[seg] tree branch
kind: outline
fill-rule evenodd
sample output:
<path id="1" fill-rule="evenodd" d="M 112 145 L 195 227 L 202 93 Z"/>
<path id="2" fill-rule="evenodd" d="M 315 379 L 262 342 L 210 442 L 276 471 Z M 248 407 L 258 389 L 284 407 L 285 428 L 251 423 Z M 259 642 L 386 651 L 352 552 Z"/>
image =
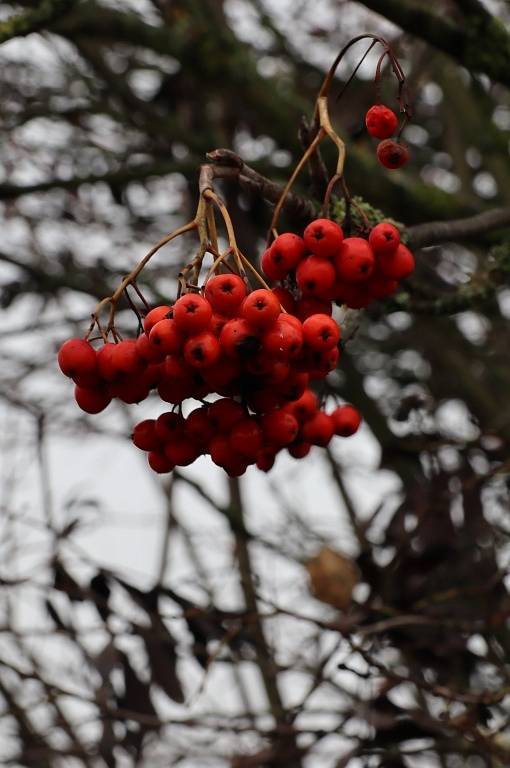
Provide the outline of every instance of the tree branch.
<path id="1" fill-rule="evenodd" d="M 466 218 L 447 221 L 434 221 L 416 225 L 407 229 L 407 233 L 410 247 L 415 249 L 449 241 L 457 241 L 482 235 L 490 231 L 510 225 L 510 207 L 492 209 L 491 210 Z"/>

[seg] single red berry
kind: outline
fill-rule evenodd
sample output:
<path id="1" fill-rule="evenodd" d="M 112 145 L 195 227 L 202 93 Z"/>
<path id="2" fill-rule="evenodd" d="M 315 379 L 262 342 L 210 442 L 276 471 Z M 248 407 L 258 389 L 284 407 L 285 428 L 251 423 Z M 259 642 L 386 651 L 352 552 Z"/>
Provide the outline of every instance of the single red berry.
<path id="1" fill-rule="evenodd" d="M 262 272 L 269 280 L 274 281 L 283 280 L 289 272 L 283 262 L 277 263 L 274 259 L 271 248 L 267 248 L 262 255 L 260 263 Z"/>
<path id="2" fill-rule="evenodd" d="M 259 470 L 265 472 L 269 472 L 274 465 L 276 457 L 275 451 L 269 447 L 265 447 L 260 450 L 257 456 L 256 465 Z"/>
<path id="3" fill-rule="evenodd" d="M 180 297 L 174 306 L 173 311 L 173 316 L 178 330 L 185 334 L 195 334 L 207 329 L 211 321 L 212 315 L 212 310 L 211 305 L 207 299 L 197 294 L 187 294 Z"/>
<path id="4" fill-rule="evenodd" d="M 347 437 L 353 435 L 358 429 L 361 423 L 361 416 L 355 407 L 349 404 L 337 407 L 331 415 L 336 435 Z"/>
<path id="5" fill-rule="evenodd" d="M 395 280 L 401 280 L 407 277 L 414 271 L 415 265 L 415 260 L 413 254 L 406 246 L 401 243 L 393 253 L 380 255 L 378 261 L 379 270 L 386 276 Z"/>
<path id="6" fill-rule="evenodd" d="M 343 229 L 335 222 L 328 219 L 322 218 L 311 222 L 304 231 L 304 241 L 307 249 L 317 256 L 323 258 L 332 258 L 339 249 L 344 237 Z"/>
<path id="7" fill-rule="evenodd" d="M 170 411 L 162 413 L 155 422 L 155 432 L 159 440 L 163 443 L 171 442 L 184 433 L 184 420 L 181 415 Z"/>
<path id="8" fill-rule="evenodd" d="M 99 374 L 101 378 L 109 382 L 114 381 L 119 374 L 114 362 L 114 352 L 116 344 L 107 341 L 97 352 L 97 365 Z"/>
<path id="9" fill-rule="evenodd" d="M 148 335 L 145 333 L 141 333 L 136 340 L 136 349 L 137 353 L 144 361 L 157 363 L 162 361 L 164 358 L 166 353 L 163 352 L 161 348 L 158 348 L 150 343 Z"/>
<path id="10" fill-rule="evenodd" d="M 372 250 L 368 242 L 362 238 L 358 237 L 351 237 L 345 239 L 335 260 L 336 273 L 339 279 L 348 282 L 360 282 L 369 278 L 375 266 L 375 258 Z"/>
<path id="11" fill-rule="evenodd" d="M 242 457 L 236 456 L 235 458 L 223 466 L 224 470 L 228 475 L 230 477 L 239 477 L 243 475 L 247 470 L 248 464 Z"/>
<path id="12" fill-rule="evenodd" d="M 317 296 L 324 299 L 334 285 L 336 280 L 336 276 L 335 269 L 331 262 L 327 260 L 314 255 L 311 255 L 302 260 L 296 270 L 296 281 L 303 294 Z"/>
<path id="13" fill-rule="evenodd" d="M 156 433 L 155 427 L 156 421 L 153 419 L 148 419 L 136 424 L 131 435 L 131 439 L 135 446 L 144 451 L 155 451 L 159 449 L 161 445 L 161 442 Z"/>
<path id="14" fill-rule="evenodd" d="M 97 389 L 89 389 L 76 385 L 75 387 L 74 394 L 76 402 L 81 409 L 87 413 L 92 414 L 96 414 L 104 410 L 111 403 L 111 397 L 108 391 L 99 388 Z"/>
<path id="15" fill-rule="evenodd" d="M 272 291 L 265 289 L 259 289 L 251 292 L 244 300 L 240 309 L 240 316 L 244 318 L 253 328 L 262 331 L 272 327 L 280 314 L 280 303 Z"/>
<path id="16" fill-rule="evenodd" d="M 97 369 L 97 357 L 95 351 L 88 341 L 81 339 L 74 338 L 67 341 L 60 347 L 58 354 L 58 363 L 61 370 L 67 377 L 71 378 L 87 376 L 95 376 Z"/>
<path id="17" fill-rule="evenodd" d="M 124 378 L 117 382 L 110 384 L 110 393 L 127 404 L 133 404 L 140 403 L 148 397 L 150 389 L 141 373 Z"/>
<path id="18" fill-rule="evenodd" d="M 377 155 L 378 159 L 382 165 L 389 169 L 397 169 L 403 166 L 409 160 L 409 151 L 406 145 L 396 142 L 391 139 L 385 139 L 378 144 L 377 151 Z"/>
<path id="19" fill-rule="evenodd" d="M 189 337 L 184 346 L 184 357 L 187 363 L 195 368 L 206 368 L 215 364 L 219 358 L 221 349 L 219 341 L 214 334 L 209 331 L 203 331 L 202 333 Z"/>
<path id="20" fill-rule="evenodd" d="M 235 318 L 226 323 L 221 332 L 220 337 L 221 348 L 227 356 L 245 359 L 255 354 L 260 348 L 260 339 L 250 324 L 243 318 Z"/>
<path id="21" fill-rule="evenodd" d="M 262 348 L 265 353 L 272 357 L 283 360 L 295 357 L 300 352 L 303 342 L 303 332 L 301 324 L 297 318 L 291 319 L 293 316 L 282 313 L 272 328 L 267 331 L 263 337 L 262 342 Z"/>
<path id="22" fill-rule="evenodd" d="M 164 447 L 164 451 L 168 459 L 176 466 L 187 466 L 191 464 L 197 459 L 200 454 L 200 450 L 198 446 L 184 434 L 182 434 L 174 440 L 167 442 Z"/>
<path id="23" fill-rule="evenodd" d="M 280 275 L 279 280 L 296 267 L 305 254 L 306 250 L 305 244 L 302 238 L 295 234 L 286 232 L 280 235 L 273 242 L 270 249 L 270 258 L 276 270 Z"/>
<path id="24" fill-rule="evenodd" d="M 152 328 L 156 323 L 165 318 L 172 309 L 170 306 L 165 305 L 161 305 L 149 311 L 144 320 L 144 329 L 146 334 L 149 335 Z"/>
<path id="25" fill-rule="evenodd" d="M 259 451 L 263 445 L 263 435 L 262 430 L 255 417 L 246 417 L 234 425 L 230 434 L 230 444 L 233 450 L 242 456 L 250 459 L 255 460 Z"/>
<path id="26" fill-rule="evenodd" d="M 189 414 L 185 421 L 185 431 L 189 438 L 198 445 L 207 445 L 214 435 L 214 428 L 210 421 L 208 413 L 208 407 L 204 406 L 196 409 Z"/>
<path id="27" fill-rule="evenodd" d="M 296 308 L 296 301 L 294 297 L 288 289 L 278 286 L 272 289 L 272 290 L 282 308 L 288 313 L 295 314 Z"/>
<path id="28" fill-rule="evenodd" d="M 209 407 L 209 420 L 216 432 L 230 433 L 234 425 L 246 417 L 246 409 L 238 402 L 229 398 L 222 398 L 212 403 Z"/>
<path id="29" fill-rule="evenodd" d="M 152 328 L 149 335 L 149 339 L 150 345 L 158 351 L 164 356 L 172 353 L 177 352 L 181 349 L 183 338 L 174 319 L 163 319 L 156 323 Z"/>
<path id="30" fill-rule="evenodd" d="M 272 446 L 280 448 L 288 445 L 294 441 L 297 435 L 299 428 L 298 421 L 291 413 L 284 409 L 280 409 L 266 414 L 262 417 L 262 427 L 264 436 L 267 442 Z"/>
<path id="31" fill-rule="evenodd" d="M 374 226 L 369 235 L 369 244 L 376 256 L 383 253 L 391 253 L 395 251 L 400 242 L 400 234 L 397 228 L 389 222 L 381 222 Z"/>
<path id="32" fill-rule="evenodd" d="M 314 445 L 323 447 L 327 446 L 333 436 L 335 428 L 332 418 L 322 411 L 318 411 L 311 419 L 307 420 L 303 426 L 302 431 L 303 438 Z"/>
<path id="33" fill-rule="evenodd" d="M 297 459 L 304 458 L 310 452 L 311 448 L 311 443 L 304 441 L 298 441 L 288 446 L 287 449 L 290 455 Z"/>
<path id="34" fill-rule="evenodd" d="M 372 136 L 381 139 L 386 139 L 394 134 L 398 125 L 398 119 L 396 114 L 389 107 L 379 104 L 371 107 L 367 112 L 365 118 L 365 122 L 368 133 Z"/>
<path id="35" fill-rule="evenodd" d="M 209 444 L 209 453 L 213 462 L 217 465 L 223 468 L 229 464 L 233 464 L 236 460 L 236 454 L 230 444 L 228 437 L 225 435 L 218 435 L 213 437 Z"/>
<path id="36" fill-rule="evenodd" d="M 331 316 L 332 312 L 332 305 L 331 301 L 326 300 L 311 296 L 304 296 L 297 303 L 297 311 L 296 313 L 299 319 L 303 322 L 309 317 L 314 314 L 325 314 Z"/>
<path id="37" fill-rule="evenodd" d="M 148 457 L 148 461 L 149 465 L 156 473 L 161 474 L 169 473 L 173 470 L 175 465 L 174 465 L 162 450 L 158 450 L 149 452 Z"/>
<path id="38" fill-rule="evenodd" d="M 300 423 L 312 417 L 316 412 L 318 408 L 318 399 L 315 393 L 310 389 L 306 389 L 300 397 L 294 401 L 290 403 L 288 407 L 298 420 Z"/>
<path id="39" fill-rule="evenodd" d="M 113 366 L 119 376 L 124 377 L 135 375 L 141 371 L 143 367 L 143 361 L 138 354 L 136 347 L 136 340 L 131 339 L 127 339 L 115 344 L 111 353 Z"/>
<path id="40" fill-rule="evenodd" d="M 309 317 L 303 324 L 303 335 L 305 343 L 313 350 L 320 350 L 318 351 L 328 350 L 336 346 L 340 339 L 340 328 L 334 319 L 326 315 L 318 314 Z"/>
<path id="41" fill-rule="evenodd" d="M 214 312 L 225 315 L 230 316 L 234 315 L 245 297 L 247 292 L 246 284 L 239 275 L 231 274 L 224 274 L 211 277 L 207 282 L 205 286 L 205 298 L 209 301 Z"/>
<path id="42" fill-rule="evenodd" d="M 181 404 L 186 399 L 192 396 L 193 388 L 193 382 L 188 380 L 162 380 L 158 383 L 157 390 L 159 397 L 165 402 L 175 405 Z"/>

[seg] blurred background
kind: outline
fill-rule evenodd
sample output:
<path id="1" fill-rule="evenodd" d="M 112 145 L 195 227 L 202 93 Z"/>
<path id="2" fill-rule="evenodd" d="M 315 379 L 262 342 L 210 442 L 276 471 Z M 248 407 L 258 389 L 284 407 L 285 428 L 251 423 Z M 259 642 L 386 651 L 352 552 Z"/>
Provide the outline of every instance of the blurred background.
<path id="1" fill-rule="evenodd" d="M 510 15 L 507 2 L 468 0 L 371 0 L 367 2 L 276 0 L 48 0 L 0 3 L 0 217 L 0 763 L 5 766 L 242 768 L 501 767 L 510 764 L 509 506 L 510 376 L 508 357 L 510 322 Z M 302 151 L 316 95 L 328 66 L 349 39 L 369 31 L 390 39 L 407 76 L 415 117 L 404 133 L 412 158 L 404 170 L 388 172 L 379 165 L 362 120 L 375 98 L 373 75 L 377 56 L 370 54 L 339 101 L 334 100 L 367 48 L 360 43 L 342 60 L 332 91 L 332 121 L 347 144 L 346 178 L 351 191 L 405 226 L 464 218 L 499 208 L 492 225 L 429 237 L 417 255 L 417 271 L 396 296 L 365 311 L 331 381 L 331 396 L 358 406 L 365 419 L 360 432 L 298 462 L 282 455 L 267 476 L 252 467 L 238 483 L 203 458 L 170 478 L 157 478 L 128 438 L 134 423 L 165 410 L 155 397 L 136 407 L 115 402 L 101 415 L 87 418 L 73 403 L 72 384 L 57 371 L 56 350 L 67 337 L 83 335 L 91 312 L 154 243 L 195 214 L 199 165 L 213 148 L 232 148 L 252 169 L 278 183 L 285 183 Z M 231 212 L 241 248 L 255 262 L 261 254 L 272 208 L 255 192 L 233 181 L 217 185 Z M 160 251 L 139 282 L 153 303 L 175 296 L 177 271 L 192 253 L 193 242 L 184 240 Z M 395 108 L 395 81 L 383 70 L 382 99 Z M 296 190 L 313 200 L 314 185 L 304 172 Z M 137 323 L 126 311 L 120 321 L 133 335 Z M 335 155 L 327 145 L 322 158 L 332 173 Z"/>

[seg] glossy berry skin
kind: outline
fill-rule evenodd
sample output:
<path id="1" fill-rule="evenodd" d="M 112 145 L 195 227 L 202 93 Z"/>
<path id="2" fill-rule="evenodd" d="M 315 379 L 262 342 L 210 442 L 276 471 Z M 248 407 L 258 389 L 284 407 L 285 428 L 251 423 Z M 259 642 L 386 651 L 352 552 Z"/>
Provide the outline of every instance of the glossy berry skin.
<path id="1" fill-rule="evenodd" d="M 331 316 L 332 312 L 332 305 L 331 301 L 311 296 L 304 296 L 297 302 L 296 313 L 298 318 L 303 322 L 309 317 L 314 314 L 325 314 Z"/>
<path id="2" fill-rule="evenodd" d="M 151 346 L 160 354 L 164 356 L 177 352 L 181 349 L 183 338 L 178 329 L 175 319 L 164 319 L 154 324 L 149 335 L 149 341 Z"/>
<path id="3" fill-rule="evenodd" d="M 274 465 L 276 456 L 274 451 L 270 448 L 266 447 L 261 449 L 258 453 L 256 461 L 256 465 L 259 470 L 267 473 L 271 470 Z"/>
<path id="4" fill-rule="evenodd" d="M 336 279 L 335 269 L 330 261 L 317 256 L 311 255 L 302 260 L 298 266 L 296 272 L 296 282 L 304 295 L 318 296 L 320 298 L 325 298 L 335 283 Z"/>
<path id="5" fill-rule="evenodd" d="M 330 416 L 319 410 L 312 418 L 306 421 L 302 429 L 303 438 L 314 445 L 324 447 L 328 445 L 334 433 L 334 424 Z"/>
<path id="6" fill-rule="evenodd" d="M 209 420 L 212 425 L 215 432 L 217 432 L 229 434 L 235 425 L 246 417 L 246 412 L 243 406 L 236 401 L 229 398 L 223 398 L 216 401 L 209 406 L 208 413 Z"/>
<path id="7" fill-rule="evenodd" d="M 312 417 L 316 412 L 318 408 L 318 401 L 317 397 L 313 391 L 307 388 L 300 397 L 289 405 L 288 407 L 298 420 L 299 422 L 303 422 Z"/>
<path id="8" fill-rule="evenodd" d="M 149 312 L 144 319 L 144 329 L 146 334 L 149 335 L 152 328 L 156 323 L 165 318 L 172 309 L 169 305 L 161 305 L 149 311 Z"/>
<path id="9" fill-rule="evenodd" d="M 347 437 L 353 435 L 358 429 L 361 423 L 361 417 L 357 409 L 348 404 L 340 406 L 334 410 L 331 416 L 336 435 Z"/>
<path id="10" fill-rule="evenodd" d="M 409 149 L 403 144 L 398 143 L 390 139 L 385 139 L 378 144 L 377 151 L 377 157 L 382 165 L 389 169 L 397 169 L 406 164 L 409 158 Z"/>
<path id="11" fill-rule="evenodd" d="M 209 418 L 207 406 L 195 409 L 187 416 L 184 427 L 187 437 L 198 445 L 203 446 L 207 445 L 214 435 L 214 430 Z"/>
<path id="12" fill-rule="evenodd" d="M 144 451 L 156 451 L 161 447 L 161 442 L 156 433 L 155 427 L 156 421 L 153 419 L 147 419 L 135 425 L 131 437 L 132 441 L 136 447 Z"/>
<path id="13" fill-rule="evenodd" d="M 396 250 L 400 242 L 400 234 L 397 228 L 389 222 L 382 222 L 378 224 L 371 230 L 368 241 L 370 246 L 376 255 L 387 253 L 391 253 Z"/>
<path id="14" fill-rule="evenodd" d="M 287 410 L 282 409 L 274 411 L 263 416 L 262 421 L 262 426 L 264 437 L 268 444 L 277 448 L 285 447 L 293 442 L 297 435 L 299 428 L 297 419 Z"/>
<path id="15" fill-rule="evenodd" d="M 136 350 L 139 357 L 146 362 L 155 363 L 161 362 L 164 358 L 165 354 L 162 350 L 157 348 L 150 343 L 148 335 L 145 333 L 141 333 L 136 340 Z"/>
<path id="16" fill-rule="evenodd" d="M 400 243 L 395 252 L 388 254 L 381 254 L 378 261 L 378 267 L 381 273 L 388 277 L 398 281 L 406 278 L 414 271 L 415 265 L 415 260 L 413 254 L 406 246 Z"/>
<path id="17" fill-rule="evenodd" d="M 212 277 L 208 280 L 205 286 L 205 298 L 209 301 L 214 312 L 222 315 L 229 316 L 234 315 L 245 297 L 247 292 L 246 284 L 239 275 L 231 274 L 223 274 Z"/>
<path id="18" fill-rule="evenodd" d="M 311 222 L 305 229 L 303 238 L 307 249 L 317 256 L 325 259 L 332 258 L 338 251 L 344 238 L 343 230 L 337 223 L 328 219 L 322 218 Z"/>
<path id="19" fill-rule="evenodd" d="M 219 341 L 213 333 L 209 331 L 208 330 L 191 337 L 185 342 L 184 349 L 184 358 L 189 365 L 195 368 L 208 368 L 215 364 L 219 358 L 221 349 Z"/>
<path id="20" fill-rule="evenodd" d="M 210 303 L 203 297 L 197 294 L 187 294 L 180 297 L 174 306 L 173 312 L 173 316 L 178 330 L 187 335 L 195 334 L 207 329 L 212 319 L 212 309 Z"/>
<path id="21" fill-rule="evenodd" d="M 174 441 L 176 437 L 182 435 L 184 430 L 184 420 L 181 415 L 173 412 L 165 412 L 158 417 L 155 422 L 155 431 L 159 440 L 163 443 Z"/>
<path id="22" fill-rule="evenodd" d="M 365 123 L 368 133 L 372 136 L 381 139 L 387 139 L 394 134 L 398 125 L 398 119 L 396 114 L 389 107 L 379 104 L 371 107 L 367 112 L 365 118 Z"/>
<path id="23" fill-rule="evenodd" d="M 81 339 L 69 339 L 60 348 L 58 354 L 58 363 L 61 370 L 64 375 L 70 378 L 89 376 L 94 376 L 97 369 L 97 364 L 96 353 L 88 341 Z"/>
<path id="24" fill-rule="evenodd" d="M 132 339 L 128 339 L 115 344 L 112 353 L 112 361 L 114 368 L 117 372 L 118 376 L 123 378 L 135 375 L 140 372 L 143 367 L 143 362 L 138 353 L 136 347 L 136 341 Z"/>
<path id="25" fill-rule="evenodd" d="M 76 402 L 81 409 L 87 413 L 92 414 L 96 414 L 104 410 L 111 403 L 111 396 L 106 390 L 98 389 L 89 389 L 76 385 L 74 393 Z"/>
<path id="26" fill-rule="evenodd" d="M 263 434 L 261 428 L 254 417 L 246 417 L 240 421 L 233 427 L 229 437 L 230 445 L 234 451 L 247 459 L 255 461 L 259 451 L 263 445 Z"/>
<path id="27" fill-rule="evenodd" d="M 303 337 L 306 344 L 314 351 L 324 351 L 329 350 L 336 346 L 340 339 L 340 328 L 334 319 L 326 315 L 319 314 L 308 317 L 303 324 Z"/>
<path id="28" fill-rule="evenodd" d="M 265 289 L 258 289 L 250 293 L 244 300 L 241 306 L 240 315 L 254 328 L 258 330 L 263 331 L 273 326 L 280 313 L 280 303 L 272 291 Z"/>
<path id="29" fill-rule="evenodd" d="M 200 454 L 200 450 L 196 444 L 186 437 L 186 435 L 181 435 L 178 439 L 166 443 L 164 447 L 164 451 L 168 459 L 176 466 L 187 466 L 191 464 L 197 459 Z"/>
<path id="30" fill-rule="evenodd" d="M 262 338 L 262 348 L 264 352 L 278 360 L 283 360 L 296 357 L 299 353 L 302 347 L 303 341 L 303 332 L 301 324 L 298 319 L 292 320 L 292 315 L 281 314 L 274 325 Z"/>
<path id="31" fill-rule="evenodd" d="M 285 269 L 285 274 L 296 268 L 298 264 L 305 255 L 306 249 L 303 239 L 297 235 L 292 233 L 283 233 L 277 237 L 272 244 L 270 249 L 272 262 L 280 269 Z"/>
<path id="32" fill-rule="evenodd" d="M 298 441 L 289 446 L 287 450 L 291 456 L 297 459 L 301 459 L 305 457 L 310 452 L 311 448 L 311 443 L 304 441 Z"/>
<path id="33" fill-rule="evenodd" d="M 243 318 L 235 318 L 226 323 L 222 330 L 219 338 L 221 347 L 226 356 L 237 358 L 244 359 L 251 357 L 260 349 L 260 340 L 257 334 L 249 323 Z"/>
<path id="34" fill-rule="evenodd" d="M 361 282 L 369 278 L 375 266 L 375 258 L 372 250 L 368 242 L 362 238 L 356 237 L 351 237 L 345 239 L 335 260 L 336 273 L 341 281 L 354 283 Z"/>
<path id="35" fill-rule="evenodd" d="M 270 248 L 265 250 L 263 254 L 262 254 L 260 266 L 263 273 L 269 280 L 274 281 L 282 280 L 287 276 L 288 272 L 286 265 L 283 261 L 277 262 L 273 256 Z"/>

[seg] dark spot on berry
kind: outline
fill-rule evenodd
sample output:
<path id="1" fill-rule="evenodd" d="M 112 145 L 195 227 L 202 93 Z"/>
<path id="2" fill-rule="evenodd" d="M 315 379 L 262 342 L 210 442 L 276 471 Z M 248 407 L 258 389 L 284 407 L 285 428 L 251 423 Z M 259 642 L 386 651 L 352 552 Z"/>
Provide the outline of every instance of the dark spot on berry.
<path id="1" fill-rule="evenodd" d="M 389 241 L 393 240 L 393 238 L 392 233 L 388 232 L 386 232 L 384 236 L 387 241 L 389 242 Z"/>
<path id="2" fill-rule="evenodd" d="M 199 361 L 203 360 L 205 356 L 204 353 L 203 347 L 200 345 L 197 346 L 192 349 L 192 355 L 195 359 Z"/>
<path id="3" fill-rule="evenodd" d="M 322 228 L 323 227 L 320 227 L 315 229 L 313 233 L 313 237 L 318 241 L 323 239 L 324 237 L 324 232 Z"/>
<path id="4" fill-rule="evenodd" d="M 244 358 L 248 358 L 255 354 L 259 351 L 261 344 L 260 339 L 255 336 L 244 336 L 236 345 L 236 350 L 240 357 Z"/>

